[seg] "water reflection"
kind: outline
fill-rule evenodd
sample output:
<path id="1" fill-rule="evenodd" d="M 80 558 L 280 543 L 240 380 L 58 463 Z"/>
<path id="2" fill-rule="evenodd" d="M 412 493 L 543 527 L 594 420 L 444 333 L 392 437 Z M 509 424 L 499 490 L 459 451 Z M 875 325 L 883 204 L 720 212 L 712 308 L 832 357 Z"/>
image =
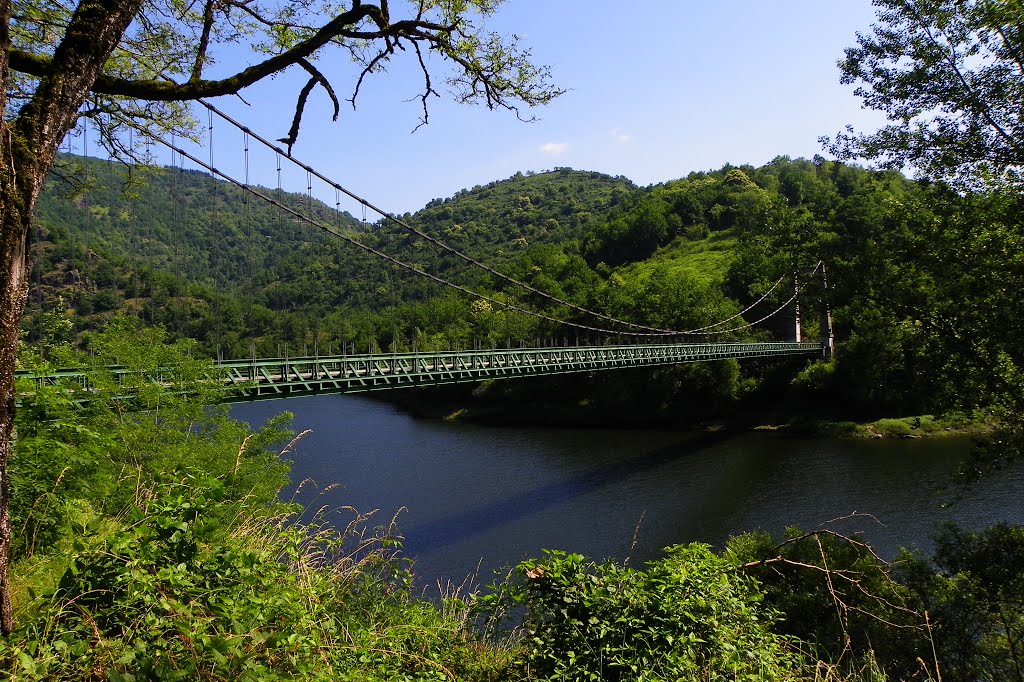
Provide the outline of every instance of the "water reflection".
<path id="1" fill-rule="evenodd" d="M 566 477 L 481 504 L 472 505 L 459 512 L 407 529 L 407 535 L 417 548 L 438 549 L 466 540 L 472 536 L 532 516 L 551 512 L 557 507 L 608 486 L 622 485 L 626 479 L 644 475 L 651 470 L 655 472 L 681 456 L 680 448 L 674 446 L 662 448 L 641 456 L 604 463 L 594 468 L 568 472 Z M 692 453 L 715 446 L 729 437 L 723 434 L 703 434 L 687 441 L 687 452 Z"/>
<path id="2" fill-rule="evenodd" d="M 383 403 L 349 395 L 234 405 L 234 415 L 257 423 L 285 409 L 296 413 L 296 428 L 315 430 L 296 449 L 293 479 L 313 478 L 322 484 L 342 485 L 314 503 L 338 507 L 350 505 L 362 511 L 377 509 L 388 518 L 404 506 L 399 522 L 418 573 L 427 585 L 440 576 L 458 580 L 475 570 L 482 557 L 484 571 L 540 554 L 541 548 L 567 549 L 598 558 L 631 556 L 636 562 L 656 556 L 663 546 L 697 540 L 719 546 L 732 534 L 755 529 L 778 534 L 792 524 L 808 529 L 855 511 L 874 514 L 841 523 L 843 531 L 860 530 L 889 557 L 902 545 L 928 548 L 928 536 L 937 521 L 950 518 L 978 528 L 998 520 L 1024 523 L 1024 504 L 1019 493 L 1024 483 L 1024 464 L 972 492 L 952 510 L 942 510 L 938 491 L 968 450 L 966 440 L 843 441 L 787 438 L 768 434 L 693 434 L 670 432 L 494 428 L 416 420 Z M 305 491 L 298 500 L 315 501 Z"/>

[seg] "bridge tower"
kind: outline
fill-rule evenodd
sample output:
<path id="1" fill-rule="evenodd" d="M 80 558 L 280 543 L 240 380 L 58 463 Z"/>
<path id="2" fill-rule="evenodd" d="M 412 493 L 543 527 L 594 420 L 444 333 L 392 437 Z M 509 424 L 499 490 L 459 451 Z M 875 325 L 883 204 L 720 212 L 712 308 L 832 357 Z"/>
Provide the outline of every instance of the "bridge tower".
<path id="1" fill-rule="evenodd" d="M 820 316 L 819 321 L 820 339 L 823 355 L 826 359 L 834 358 L 835 350 L 834 333 L 828 297 L 828 281 L 823 261 L 818 267 L 820 267 L 821 287 Z M 799 297 L 794 303 L 794 315 L 793 340 L 798 343 L 804 340 L 801 325 L 801 314 Z M 802 289 L 798 278 L 795 284 L 795 294 L 799 295 Z M 817 267 L 809 273 L 813 276 L 818 271 Z"/>
<path id="2" fill-rule="evenodd" d="M 822 262 L 821 267 L 822 289 L 821 313 L 820 322 L 820 338 L 823 355 L 826 359 L 830 360 L 835 357 L 835 343 L 831 312 L 829 303 L 828 284 L 825 264 Z"/>
<path id="3" fill-rule="evenodd" d="M 801 318 L 799 299 L 794 302 L 794 325 L 793 338 L 796 343 L 800 343 L 802 341 Z M 799 284 L 797 283 L 796 288 L 796 292 L 799 293 Z"/>

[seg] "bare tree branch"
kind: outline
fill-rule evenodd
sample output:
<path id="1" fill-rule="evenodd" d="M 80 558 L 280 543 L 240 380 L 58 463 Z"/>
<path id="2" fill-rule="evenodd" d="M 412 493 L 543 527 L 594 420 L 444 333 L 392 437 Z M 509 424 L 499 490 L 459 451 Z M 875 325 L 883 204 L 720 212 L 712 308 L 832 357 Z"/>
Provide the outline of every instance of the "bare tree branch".
<path id="1" fill-rule="evenodd" d="M 195 82 L 200 80 L 207 56 L 211 32 L 214 24 L 214 4 L 217 0 L 207 0 L 205 5 L 202 30 L 191 75 L 189 82 Z"/>
<path id="2" fill-rule="evenodd" d="M 354 110 L 356 106 L 356 100 L 364 80 L 369 74 L 371 74 L 380 62 L 385 60 L 394 52 L 394 46 L 389 42 L 386 47 L 371 59 L 369 63 L 365 65 L 357 79 L 354 87 L 352 96 L 348 99 Z"/>
<path id="3" fill-rule="evenodd" d="M 340 112 L 340 103 L 334 90 L 327 78 L 307 60 L 301 59 L 298 63 L 317 82 L 325 89 L 331 100 L 334 108 L 332 120 L 337 122 Z"/>
<path id="4" fill-rule="evenodd" d="M 428 124 L 429 118 L 428 99 L 431 94 L 437 95 L 436 91 L 432 88 L 431 78 L 418 43 L 413 43 L 419 64 L 424 77 L 424 92 L 418 97 L 421 101 L 423 112 L 420 122 L 413 130 L 414 132 L 423 126 Z"/>
<path id="5" fill-rule="evenodd" d="M 865 572 L 848 568 L 830 568 L 822 537 L 831 537 L 849 545 L 873 560 L 873 567 L 886 585 L 892 588 L 891 593 L 899 598 L 898 586 L 889 573 L 890 564 L 881 558 L 870 545 L 856 538 L 845 535 L 826 527 L 821 527 L 816 530 L 791 537 L 773 547 L 765 558 L 744 563 L 737 566 L 736 571 L 748 571 L 769 566 L 782 577 L 781 567 L 820 573 L 826 582 L 826 588 L 837 610 L 837 615 L 845 633 L 847 629 L 845 613 L 855 612 L 894 628 L 919 629 L 925 627 L 922 614 L 903 603 L 896 603 L 885 595 L 868 590 L 864 585 Z M 900 624 L 850 602 L 846 593 L 837 587 L 837 580 L 846 588 L 853 590 L 891 613 L 900 613 L 911 617 L 916 622 Z M 821 561 L 820 565 L 783 556 L 781 551 L 786 547 L 814 539 Z M 870 516 L 857 513 L 834 521 L 844 520 L 856 516 Z"/>

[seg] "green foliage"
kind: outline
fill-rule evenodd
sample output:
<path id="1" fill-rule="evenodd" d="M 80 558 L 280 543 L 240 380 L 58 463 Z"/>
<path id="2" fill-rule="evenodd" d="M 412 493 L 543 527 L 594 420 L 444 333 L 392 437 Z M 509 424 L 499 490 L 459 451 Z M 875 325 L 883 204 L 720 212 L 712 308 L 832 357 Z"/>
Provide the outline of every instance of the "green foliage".
<path id="1" fill-rule="evenodd" d="M 216 509 L 228 499 L 225 483 L 196 472 L 184 472 L 179 479 L 157 484 L 148 497 L 124 518 L 122 527 L 106 539 L 100 548 L 78 554 L 54 591 L 38 598 L 36 615 L 0 645 L 0 664 L 17 679 L 202 680 L 340 680 L 484 680 L 489 666 L 503 666 L 501 655 L 475 649 L 461 631 L 455 612 L 446 615 L 409 594 L 409 574 L 394 556 L 385 537 L 371 542 L 242 514 L 229 525 Z"/>
<path id="2" fill-rule="evenodd" d="M 827 297 L 834 316 L 839 352 L 836 364 L 801 375 L 791 390 L 816 417 L 864 421 L 893 414 L 1015 412 L 1024 398 L 1019 315 L 1024 303 L 1024 245 L 1016 224 L 1021 199 L 1009 193 L 964 194 L 913 182 L 894 172 L 876 172 L 829 161 L 779 158 L 759 168 L 731 166 L 648 188 L 636 188 L 624 179 L 566 169 L 516 176 L 439 199 L 405 219 L 517 279 L 579 305 L 648 325 L 692 330 L 731 316 L 768 294 L 735 325 L 762 318 L 793 295 L 788 283 L 769 292 L 777 280 L 826 261 L 830 290 L 822 292 L 817 277 L 804 282 L 803 330 L 813 338 L 821 301 Z M 272 211 L 252 218 L 261 227 L 249 242 L 241 196 L 200 173 L 157 172 L 133 204 L 144 221 L 121 220 L 119 209 L 95 217 L 86 209 L 124 203 L 116 173 L 105 164 L 79 159 L 99 188 L 89 201 L 69 202 L 52 180 L 40 206 L 39 264 L 31 299 L 42 303 L 24 324 L 32 340 L 52 339 L 57 320 L 71 321 L 77 339 L 118 311 L 163 325 L 173 338 L 194 337 L 196 356 L 305 355 L 385 349 L 425 350 L 538 342 L 544 339 L 604 341 L 491 304 L 487 310 L 436 285 L 371 262 L 364 255 L 289 224 Z M 370 230 L 318 203 L 313 209 L 365 242 L 496 299 L 592 326 L 596 321 L 475 270 L 387 223 Z M 767 375 L 754 363 L 744 363 L 742 373 L 721 390 L 721 399 L 703 403 L 704 384 L 648 372 L 651 381 L 666 388 L 637 410 L 667 416 L 666 406 L 706 404 L 716 416 L 755 392 Z M 729 337 L 789 339 L 793 318 L 784 313 Z M 613 378 L 593 378 L 570 401 L 600 398 Z M 211 194 L 219 195 L 220 241 L 205 228 Z M 765 404 L 778 403 L 788 383 L 781 379 L 758 396 Z M 210 270 L 215 240 L 221 272 Z M 254 272 L 250 306 L 248 267 Z"/>
<path id="3" fill-rule="evenodd" d="M 660 249 L 649 258 L 620 268 L 617 273 L 627 280 L 632 278 L 645 279 L 653 269 L 666 268 L 673 274 L 677 273 L 690 279 L 701 280 L 720 288 L 727 274 L 737 246 L 734 231 L 724 230 L 695 239 L 678 237 L 666 246 Z"/>
<path id="4" fill-rule="evenodd" d="M 936 535 L 933 556 L 904 555 L 898 564 L 898 576 L 918 596 L 929 615 L 936 648 L 941 654 L 943 679 L 952 681 L 985 680 L 989 681 L 1019 679 L 1024 673 L 1024 662 L 1019 655 L 1024 637 L 1024 614 L 1020 611 L 1024 595 L 1024 571 L 1021 560 L 1024 555 L 1024 529 L 1001 524 L 976 532 L 967 531 L 951 524 L 944 524 Z"/>
<path id="5" fill-rule="evenodd" d="M 10 466 L 12 482 L 11 516 L 15 534 L 15 557 L 56 549 L 82 504 L 105 514 L 117 515 L 163 473 L 185 467 L 223 478 L 230 500 L 247 500 L 257 507 L 274 504 L 278 490 L 287 482 L 288 466 L 271 449 L 289 438 L 287 412 L 255 432 L 228 417 L 225 406 L 215 406 L 224 391 L 211 370 L 211 361 L 191 358 L 192 342 L 169 342 L 160 328 L 139 329 L 134 320 L 117 319 L 88 339 L 92 355 L 76 357 L 68 347 L 61 350 L 66 359 L 74 358 L 91 368 L 86 374 L 90 389 L 82 405 L 79 385 L 43 385 L 24 378 L 18 381 L 17 441 Z M 26 348 L 20 359 L 24 365 L 44 374 L 54 367 Z M 157 375 L 166 383 L 151 381 Z M 107 369 L 117 365 L 117 375 Z"/>
<path id="6" fill-rule="evenodd" d="M 472 342 L 474 331 L 491 340 L 537 338 L 537 321 L 499 309 L 499 318 L 486 329 L 461 328 L 469 301 L 459 300 L 459 320 L 435 315 L 433 300 L 452 296 L 437 284 L 375 262 L 363 252 L 287 220 L 275 208 L 245 202 L 240 192 L 202 173 L 157 169 L 132 199 L 122 194 L 118 168 L 95 160 L 69 157 L 91 181 L 92 190 L 83 198 L 70 202 L 64 182 L 53 178 L 47 183 L 37 211 L 37 265 L 29 313 L 23 325 L 34 342 L 42 336 L 44 309 L 65 311 L 80 333 L 119 311 L 163 326 L 175 335 L 197 339 L 203 356 L 248 357 L 251 343 L 261 355 L 295 355 L 380 347 L 412 348 L 418 330 L 444 345 Z M 635 188 L 625 179 L 561 169 L 549 173 L 521 175 L 462 192 L 404 219 L 447 242 L 522 279 L 586 304 L 598 280 L 578 256 L 572 257 L 580 231 Z M 396 254 L 407 262 L 521 305 L 522 291 L 502 292 L 500 282 L 493 282 L 387 222 L 370 228 L 315 201 L 313 215 L 375 248 Z M 306 195 L 281 194 L 282 202 L 305 211 Z M 125 207 L 98 217 L 89 212 L 98 205 Z M 217 228 L 212 230 L 209 212 L 216 196 Z"/>
<path id="7" fill-rule="evenodd" d="M 785 640 L 770 631 L 777 614 L 760 606 L 761 594 L 755 581 L 735 571 L 733 563 L 712 553 L 706 545 L 669 547 L 665 558 L 649 563 L 642 571 L 610 563 L 596 564 L 579 555 L 549 550 L 542 560 L 531 560 L 518 565 L 517 578 L 484 605 L 509 604 L 527 609 L 524 624 L 527 663 L 536 680 L 616 680 L 723 679 L 775 680 L 794 678 L 798 659 Z"/>
<path id="8" fill-rule="evenodd" d="M 792 260 L 792 268 L 807 268 L 820 258 L 826 263 L 839 355 L 830 377 L 818 376 L 814 386 L 802 379 L 800 389 L 836 406 L 839 417 L 874 418 L 895 413 L 912 414 L 1001 409 L 1020 401 L 1020 324 L 1015 297 L 1024 283 L 1019 230 L 1013 230 L 1021 198 L 1010 193 L 958 194 L 940 185 L 915 184 L 892 172 L 871 172 L 821 160 L 815 163 L 780 159 L 752 172 L 751 177 L 763 187 L 777 186 L 787 203 L 773 218 L 739 236 L 739 249 L 726 282 L 730 293 L 753 289 Z M 820 309 L 804 306 L 804 320 L 814 320 Z"/>
<path id="9" fill-rule="evenodd" d="M 455 599 L 439 608 L 412 593 L 412 577 L 392 528 L 367 530 L 365 516 L 357 517 L 345 532 L 294 523 L 276 494 L 287 479 L 288 463 L 271 449 L 288 437 L 288 413 L 253 432 L 209 402 L 221 395 L 210 375 L 210 362 L 192 359 L 187 341 L 168 342 L 160 329 L 138 329 L 134 320 L 119 319 L 87 339 L 91 350 L 90 391 L 81 407 L 73 402 L 83 395 L 73 387 L 20 381 L 19 439 L 12 464 L 14 476 L 13 520 L 20 530 L 13 573 L 19 629 L 0 641 L 0 668 L 17 680 L 148 679 L 492 680 L 505 678 L 512 663 L 510 647 L 483 646 L 467 628 L 466 607 Z M 52 368 L 29 346 L 22 352 L 22 364 L 42 370 Z M 168 383 L 153 385 L 155 375 Z"/>
<path id="10" fill-rule="evenodd" d="M 517 674 L 560 679 L 783 678 L 799 676 L 798 646 L 830 661 L 855 661 L 869 678 L 917 676 L 936 643 L 946 679 L 1003 679 L 1015 673 L 1013 654 L 1021 640 L 1017 531 L 1009 528 L 979 535 L 946 532 L 935 559 L 909 558 L 895 571 L 854 539 L 794 533 L 781 543 L 759 534 L 735 539 L 722 557 L 701 546 L 679 547 L 641 571 L 556 552 L 521 567 L 536 576 L 506 585 L 504 597 L 484 597 L 483 608 L 520 607 L 530 634 L 522 648 L 483 646 L 465 627 L 463 604 L 453 599 L 440 610 L 410 597 L 409 575 L 393 555 L 373 549 L 355 564 L 331 565 L 320 552 L 344 546 L 338 538 L 267 522 L 288 467 L 270 449 L 287 437 L 287 416 L 252 434 L 215 406 L 210 363 L 218 338 L 225 353 L 292 353 L 364 348 L 435 349 L 562 336 L 564 330 L 407 279 L 285 225 L 257 237 L 253 306 L 246 299 L 245 231 L 233 193 L 221 191 L 223 287 L 205 257 L 214 237 L 200 229 L 211 182 L 198 173 L 173 180 L 187 199 L 176 207 L 159 203 L 134 237 L 120 195 L 62 204 L 44 219 L 34 300 L 46 302 L 25 326 L 37 349 L 24 349 L 22 367 L 90 364 L 93 392 L 82 410 L 68 386 L 20 385 L 19 438 L 12 466 L 17 554 L 62 556 L 87 535 L 56 593 L 25 607 L 36 614 L 2 654 L 4 667 L 41 678 L 207 676 L 211 678 L 504 679 Z M 762 380 L 774 398 L 785 391 L 859 415 L 943 413 L 1014 415 L 1024 403 L 1020 314 L 1024 284 L 1019 197 L 1007 193 L 963 194 L 837 163 L 780 158 L 761 168 L 727 168 L 640 190 L 620 178 L 567 171 L 516 177 L 438 200 L 410 220 L 522 280 L 582 305 L 646 323 L 691 329 L 734 314 L 765 294 L 780 276 L 826 259 L 840 345 L 838 359 L 772 378 L 755 364 L 720 363 L 496 385 L 485 390 L 535 407 L 553 393 L 602 415 L 703 419 L 733 409 Z M 571 312 L 453 263 L 449 257 L 384 228 L 369 233 L 349 222 L 358 237 L 503 300 L 570 318 Z M 1023 450 L 1020 423 L 1010 417 L 971 467 L 999 466 Z M 879 421 L 875 431 L 898 435 L 931 432 L 948 422 L 923 418 Z M 787 338 L 786 320 L 778 319 L 737 337 Z M 782 286 L 743 317 L 753 321 L 791 296 Z M 166 370 L 180 391 L 170 392 L 149 379 Z M 131 313 L 97 334 L 94 330 L 118 311 Z M 139 330 L 138 318 L 172 331 Z M 931 634 L 919 618 L 925 607 L 933 617 Z M 157 174 L 154 189 L 169 189 L 170 178 Z M 817 310 L 803 308 L 808 332 Z M 193 217 L 168 222 L 175 209 Z M 75 355 L 72 339 L 92 355 Z"/>
<path id="11" fill-rule="evenodd" d="M 820 423 L 815 425 L 814 432 L 820 434 L 825 437 L 842 438 L 862 437 L 868 434 L 867 430 L 858 423 L 846 421 L 840 421 L 838 422 L 830 422 Z"/>
<path id="12" fill-rule="evenodd" d="M 557 551 L 521 565 L 515 578 L 487 595 L 428 604 L 413 593 L 411 576 L 390 528 L 367 534 L 358 518 L 348 533 L 288 523 L 274 497 L 288 470 L 268 448 L 287 437 L 285 417 L 252 434 L 205 403 L 213 396 L 208 363 L 189 359 L 187 342 L 169 342 L 158 329 L 139 330 L 132 321 L 120 320 L 88 338 L 97 366 L 120 365 L 122 380 L 100 369 L 91 376 L 95 390 L 81 409 L 67 387 L 23 385 L 15 469 L 21 492 L 11 507 L 25 534 L 19 556 L 50 554 L 51 559 L 30 583 L 41 564 L 22 558 L 15 568 L 20 629 L 0 643 L 0 665 L 17 679 L 296 679 L 406 680 L 585 679 L 806 679 L 813 661 L 833 679 L 896 679 L 918 674 L 937 650 L 945 680 L 1003 679 L 1017 669 L 1013 653 L 1024 638 L 1020 615 L 1022 532 L 1002 526 L 976 535 L 949 528 L 938 538 L 935 558 L 905 557 L 893 568 L 856 539 L 825 532 L 804 535 L 795 530 L 781 543 L 757 534 L 735 538 L 720 556 L 703 545 L 677 546 L 640 570 Z M 710 372 L 709 386 L 737 386 L 735 367 L 723 363 L 682 368 Z M 157 371 L 179 371 L 174 392 L 148 381 Z M 923 431 L 936 420 L 924 417 L 895 423 Z M 46 361 L 26 347 L 24 365 L 47 368 Z M 512 615 L 511 631 L 493 628 L 501 614 Z M 474 631 L 469 609 L 490 619 Z M 480 305 L 469 311 L 482 320 L 496 312 Z M 58 356 L 71 351 L 52 343 L 48 350 Z M 697 385 L 697 374 L 672 379 Z M 46 578 L 63 565 L 59 580 Z"/>
<path id="13" fill-rule="evenodd" d="M 857 47 L 848 48 L 840 64 L 843 83 L 854 83 L 865 107 L 883 112 L 891 123 L 873 134 L 839 134 L 828 146 L 845 158 L 870 158 L 896 169 L 911 166 L 930 177 L 968 186 L 1009 178 L 1018 180 L 1021 161 L 1020 141 L 1024 136 L 1017 103 L 1022 96 L 1020 41 L 1024 12 L 1018 2 L 927 0 L 877 0 L 877 21 L 871 32 L 857 33 Z"/>
<path id="14" fill-rule="evenodd" d="M 475 255 L 482 255 L 502 249 L 510 252 L 513 240 L 522 238 L 529 244 L 558 244 L 573 252 L 572 241 L 578 238 L 581 231 L 610 211 L 637 188 L 625 178 L 560 168 L 547 173 L 527 174 L 518 173 L 510 178 L 460 191 L 447 200 L 434 199 L 423 209 L 408 217 L 415 225 L 459 249 Z"/>
<path id="15" fill-rule="evenodd" d="M 882 419 L 875 422 L 873 426 L 877 433 L 886 437 L 909 437 L 912 433 L 912 429 L 911 425 L 900 419 Z"/>
<path id="16" fill-rule="evenodd" d="M 815 361 L 794 376 L 792 383 L 797 390 L 812 394 L 818 394 L 828 389 L 835 373 L 836 363 L 829 361 Z"/>
<path id="17" fill-rule="evenodd" d="M 29 387 L 27 380 L 17 384 L 21 401 L 17 416 L 18 437 L 10 464 L 11 488 L 10 513 L 14 530 L 12 553 L 14 557 L 29 556 L 38 550 L 53 547 L 57 540 L 70 531 L 70 524 L 77 512 L 76 499 L 91 497 L 101 501 L 114 486 L 116 472 L 107 456 L 113 440 L 102 426 L 92 421 L 67 392 L 55 387 Z"/>

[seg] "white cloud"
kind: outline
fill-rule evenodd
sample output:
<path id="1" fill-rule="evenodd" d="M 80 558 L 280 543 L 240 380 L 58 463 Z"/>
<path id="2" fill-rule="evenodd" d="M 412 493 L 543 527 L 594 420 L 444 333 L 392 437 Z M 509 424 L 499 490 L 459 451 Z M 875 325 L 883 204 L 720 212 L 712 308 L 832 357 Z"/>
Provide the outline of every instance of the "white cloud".
<path id="1" fill-rule="evenodd" d="M 630 142 L 632 138 L 630 134 L 624 131 L 620 128 L 615 128 L 610 131 L 610 134 L 615 137 L 617 141 L 621 144 L 626 144 Z"/>
<path id="2" fill-rule="evenodd" d="M 547 154 L 559 155 L 565 152 L 569 147 L 568 143 L 559 143 L 549 142 L 540 146 L 540 151 Z"/>

